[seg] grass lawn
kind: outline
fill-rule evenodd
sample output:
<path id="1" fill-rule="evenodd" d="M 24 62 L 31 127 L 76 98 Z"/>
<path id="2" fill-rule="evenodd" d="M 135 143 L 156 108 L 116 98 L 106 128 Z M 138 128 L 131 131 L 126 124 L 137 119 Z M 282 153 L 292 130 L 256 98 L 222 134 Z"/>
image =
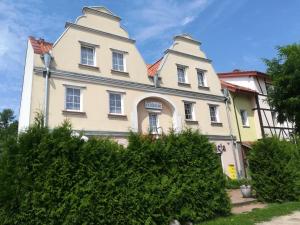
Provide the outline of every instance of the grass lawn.
<path id="1" fill-rule="evenodd" d="M 300 202 L 286 202 L 288 203 L 276 204 L 269 204 L 266 208 L 260 209 L 255 209 L 251 212 L 242 214 L 228 216 L 228 217 L 217 218 L 217 219 L 206 222 L 200 223 L 201 225 L 252 225 L 258 222 L 267 221 L 274 217 L 285 215 L 292 213 L 293 211 L 300 210 Z"/>

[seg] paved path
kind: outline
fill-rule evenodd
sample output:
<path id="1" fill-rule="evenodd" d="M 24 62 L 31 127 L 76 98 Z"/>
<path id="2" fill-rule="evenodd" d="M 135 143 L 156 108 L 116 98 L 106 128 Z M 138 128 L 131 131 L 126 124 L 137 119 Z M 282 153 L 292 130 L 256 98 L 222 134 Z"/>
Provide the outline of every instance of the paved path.
<path id="1" fill-rule="evenodd" d="M 300 211 L 297 211 L 293 213 L 285 216 L 276 217 L 272 219 L 273 220 L 266 222 L 256 224 L 258 225 L 300 225 Z"/>
<path id="2" fill-rule="evenodd" d="M 249 212 L 256 208 L 263 208 L 267 205 L 255 201 L 257 200 L 253 198 L 243 198 L 239 189 L 235 189 L 233 190 L 228 190 L 228 194 L 230 198 L 233 205 L 232 211 L 230 211 L 234 214 L 238 214 L 246 212 Z"/>

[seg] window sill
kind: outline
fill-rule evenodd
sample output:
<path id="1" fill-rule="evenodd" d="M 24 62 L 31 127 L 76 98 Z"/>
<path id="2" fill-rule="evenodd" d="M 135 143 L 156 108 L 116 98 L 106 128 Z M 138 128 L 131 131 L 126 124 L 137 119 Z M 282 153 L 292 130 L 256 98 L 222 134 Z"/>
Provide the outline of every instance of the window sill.
<path id="1" fill-rule="evenodd" d="M 191 84 L 189 83 L 184 83 L 178 82 L 178 85 L 181 86 L 187 87 L 191 87 Z"/>
<path id="2" fill-rule="evenodd" d="M 203 90 L 209 90 L 211 89 L 207 86 L 198 86 L 198 89 Z"/>
<path id="3" fill-rule="evenodd" d="M 108 118 L 114 118 L 127 119 L 127 115 L 124 114 L 120 114 L 108 113 Z"/>
<path id="4" fill-rule="evenodd" d="M 244 125 L 241 127 L 246 128 L 250 128 L 250 126 L 248 125 Z"/>
<path id="5" fill-rule="evenodd" d="M 198 124 L 198 121 L 196 120 L 185 119 L 185 122 L 188 124 Z"/>
<path id="6" fill-rule="evenodd" d="M 214 126 L 218 127 L 222 127 L 224 125 L 220 122 L 211 122 L 211 125 Z"/>
<path id="7" fill-rule="evenodd" d="M 82 116 L 86 116 L 86 112 L 78 111 L 64 110 L 62 110 L 62 113 L 65 115 L 75 115 Z"/>
<path id="8" fill-rule="evenodd" d="M 129 76 L 129 73 L 124 71 L 120 71 L 112 69 L 111 68 L 111 73 L 114 74 L 122 75 L 125 76 Z"/>
<path id="9" fill-rule="evenodd" d="M 79 63 L 78 66 L 82 68 L 85 68 L 99 71 L 99 67 L 90 65 L 83 64 Z"/>

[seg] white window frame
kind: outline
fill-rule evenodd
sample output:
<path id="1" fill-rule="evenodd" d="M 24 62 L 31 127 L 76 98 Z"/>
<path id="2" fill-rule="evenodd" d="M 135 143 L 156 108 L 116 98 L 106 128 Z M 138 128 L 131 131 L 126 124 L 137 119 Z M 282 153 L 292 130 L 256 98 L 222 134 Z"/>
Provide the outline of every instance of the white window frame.
<path id="1" fill-rule="evenodd" d="M 108 110 L 109 114 L 114 115 L 124 115 L 124 93 L 122 92 L 112 91 L 108 91 Z M 111 94 L 116 94 L 121 96 L 121 113 L 119 113 L 111 112 L 110 102 L 110 98 Z"/>
<path id="2" fill-rule="evenodd" d="M 194 108 L 195 102 L 184 101 L 184 116 L 185 120 L 190 121 L 195 121 L 195 106 Z M 186 113 L 186 104 L 189 104 L 191 107 L 191 118 L 189 119 L 186 118 L 187 114 Z"/>
<path id="3" fill-rule="evenodd" d="M 159 117 L 158 115 L 160 114 L 153 112 L 149 112 L 148 115 L 149 119 L 148 117 L 149 127 L 149 129 L 150 133 L 154 134 L 159 133 L 158 128 L 160 127 L 159 122 Z M 150 116 L 151 115 L 155 115 L 156 117 L 156 131 L 152 131 L 151 129 Z"/>
<path id="4" fill-rule="evenodd" d="M 82 92 L 83 87 L 74 86 L 70 85 L 65 85 L 65 89 L 64 104 L 64 108 L 66 111 L 75 112 L 83 112 L 83 90 Z M 67 106 L 67 90 L 68 88 L 77 89 L 80 91 L 80 108 L 79 110 L 75 109 L 68 109 Z"/>
<path id="5" fill-rule="evenodd" d="M 188 84 L 187 68 L 189 67 L 182 65 L 178 65 L 177 63 L 176 73 L 177 71 L 177 80 L 179 84 Z M 178 69 L 182 69 L 183 70 L 184 78 L 184 82 L 183 82 L 179 80 L 179 76 Z"/>
<path id="6" fill-rule="evenodd" d="M 211 123 L 220 123 L 219 112 L 219 106 L 217 105 L 209 104 L 209 114 Z M 212 118 L 211 112 L 211 108 L 215 108 L 215 115 L 216 121 L 213 121 Z"/>
<path id="7" fill-rule="evenodd" d="M 89 46 L 90 45 L 81 44 L 80 49 L 80 64 L 88 66 L 94 66 L 95 68 L 96 64 L 96 52 L 95 47 Z M 93 64 L 83 63 L 82 56 L 82 49 L 85 48 L 92 49 L 93 51 Z"/>
<path id="8" fill-rule="evenodd" d="M 126 59 L 126 52 L 122 51 L 114 50 L 112 50 L 112 70 L 120 72 L 127 72 Z M 117 54 L 121 54 L 123 57 L 123 70 L 115 69 L 114 66 L 114 53 Z M 118 66 L 119 68 L 119 65 Z"/>
<path id="9" fill-rule="evenodd" d="M 244 109 L 240 109 L 240 113 L 242 125 L 244 127 L 249 127 L 249 125 L 248 112 Z M 246 117 L 244 122 L 243 116 L 247 116 Z"/>
<path id="10" fill-rule="evenodd" d="M 199 70 L 197 68 L 197 73 L 198 87 L 207 87 L 208 86 L 207 83 L 206 75 L 205 71 Z M 203 85 L 200 85 L 200 82 L 199 75 L 202 74 L 203 80 Z"/>

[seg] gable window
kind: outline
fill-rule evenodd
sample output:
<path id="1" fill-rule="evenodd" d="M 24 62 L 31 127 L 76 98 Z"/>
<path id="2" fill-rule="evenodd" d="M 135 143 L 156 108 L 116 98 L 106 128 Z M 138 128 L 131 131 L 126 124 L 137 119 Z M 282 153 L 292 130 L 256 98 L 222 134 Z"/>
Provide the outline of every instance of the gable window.
<path id="1" fill-rule="evenodd" d="M 80 111 L 81 109 L 81 89 L 79 88 L 67 87 L 66 90 L 66 95 L 65 108 L 66 110 L 75 111 Z"/>
<path id="2" fill-rule="evenodd" d="M 152 133 L 157 133 L 158 131 L 158 117 L 156 113 L 150 113 L 149 116 L 149 131 Z"/>
<path id="3" fill-rule="evenodd" d="M 188 102 L 184 102 L 185 118 L 187 120 L 194 120 L 193 105 L 193 103 Z"/>
<path id="4" fill-rule="evenodd" d="M 204 72 L 202 71 L 197 70 L 198 84 L 198 86 L 202 87 L 206 87 L 207 86 L 206 82 L 206 78 Z"/>
<path id="5" fill-rule="evenodd" d="M 123 72 L 125 71 L 124 62 L 124 54 L 120 52 L 112 52 L 113 69 L 114 70 Z"/>
<path id="6" fill-rule="evenodd" d="M 113 92 L 109 93 L 109 113 L 114 114 L 123 114 L 123 110 L 122 95 L 121 93 L 111 93 Z"/>
<path id="7" fill-rule="evenodd" d="M 91 66 L 95 66 L 95 49 L 93 47 L 81 46 L 81 64 Z"/>
<path id="8" fill-rule="evenodd" d="M 185 68 L 181 66 L 177 66 L 177 73 L 178 79 L 178 83 L 187 83 L 186 74 Z"/>
<path id="9" fill-rule="evenodd" d="M 216 123 L 220 122 L 219 121 L 218 114 L 218 109 L 216 105 L 211 105 L 209 106 L 210 116 L 211 122 Z"/>
<path id="10" fill-rule="evenodd" d="M 244 126 L 249 126 L 248 117 L 247 111 L 242 109 L 243 110 L 240 110 L 241 119 L 243 127 Z"/>

